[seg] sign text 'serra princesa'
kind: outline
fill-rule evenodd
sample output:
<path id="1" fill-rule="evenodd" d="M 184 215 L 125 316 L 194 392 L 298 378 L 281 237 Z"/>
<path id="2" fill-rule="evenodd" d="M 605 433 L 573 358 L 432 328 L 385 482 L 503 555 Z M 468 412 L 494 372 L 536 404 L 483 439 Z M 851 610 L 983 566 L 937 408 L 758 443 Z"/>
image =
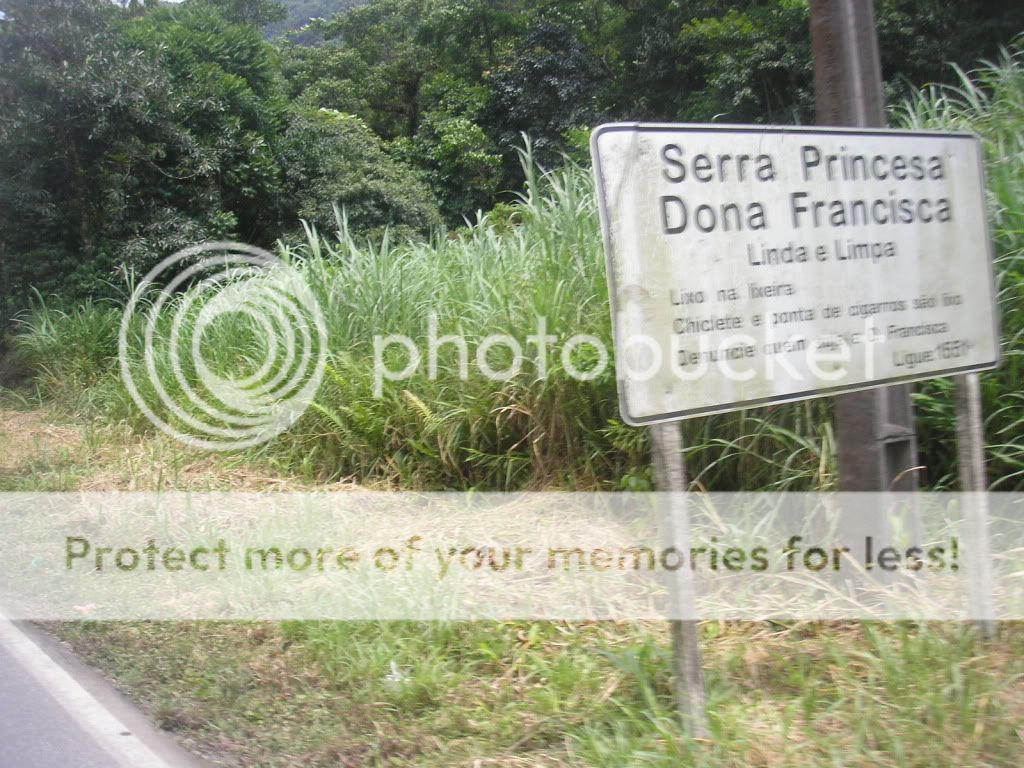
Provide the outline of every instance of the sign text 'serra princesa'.
<path id="1" fill-rule="evenodd" d="M 790 222 L 794 229 L 809 227 L 853 227 L 874 224 L 950 222 L 953 217 L 951 202 L 945 197 L 907 196 L 891 191 L 884 197 L 868 198 L 816 199 L 807 191 L 795 190 L 787 193 Z M 800 174 L 806 182 L 910 181 L 921 182 L 946 180 L 946 169 L 941 155 L 866 154 L 851 152 L 844 145 L 832 154 L 813 144 L 804 144 L 799 151 Z M 668 183 L 692 186 L 698 194 L 702 185 L 719 183 L 770 184 L 777 181 L 777 159 L 771 154 L 689 153 L 683 143 L 667 142 L 661 148 L 662 176 Z M 724 202 L 717 205 L 694 204 L 684 191 L 677 195 L 663 195 L 660 199 L 662 229 L 665 234 L 682 234 L 691 229 L 706 233 L 716 231 L 767 230 L 771 225 L 769 208 L 764 201 Z"/>

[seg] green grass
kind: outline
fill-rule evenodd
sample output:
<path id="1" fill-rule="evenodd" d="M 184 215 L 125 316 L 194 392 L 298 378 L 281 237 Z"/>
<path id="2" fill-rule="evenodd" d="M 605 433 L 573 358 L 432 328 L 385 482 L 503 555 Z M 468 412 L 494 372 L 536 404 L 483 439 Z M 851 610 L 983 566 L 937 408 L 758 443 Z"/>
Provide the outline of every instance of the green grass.
<path id="1" fill-rule="evenodd" d="M 530 171 L 528 191 L 519 204 L 485 216 L 473 226 L 432 242 L 355 243 L 341 221 L 340 232 L 329 236 L 310 231 L 307 246 L 283 249 L 282 257 L 297 267 L 323 307 L 330 342 L 326 375 L 313 406 L 288 433 L 247 455 L 285 472 L 323 481 L 353 476 L 363 482 L 415 488 L 647 488 L 651 485 L 646 435 L 619 421 L 613 367 L 591 381 L 577 381 L 564 370 L 560 344 L 575 334 L 595 335 L 610 349 L 610 319 L 593 185 L 588 171 L 573 165 L 540 176 L 526 153 L 523 162 Z M 718 489 L 805 489 L 829 486 L 834 477 L 834 452 L 827 402 L 813 402 L 688 422 L 689 465 L 697 483 Z M 24 318 L 16 340 L 22 360 L 35 371 L 38 390 L 51 402 L 144 432 L 149 428 L 118 378 L 115 343 L 120 313 L 115 306 L 90 303 L 64 310 L 42 301 Z M 379 397 L 374 394 L 374 335 L 404 334 L 426 349 L 429 317 L 437 316 L 437 335 L 460 334 L 469 340 L 469 379 L 459 378 L 457 350 L 451 344 L 440 352 L 436 377 L 425 363 L 408 381 L 385 381 Z M 537 317 L 546 318 L 547 332 L 556 337 L 543 376 L 531 347 L 520 375 L 498 383 L 480 374 L 475 365 L 478 340 L 495 333 L 506 334 L 522 342 L 538 332 Z M 205 348 L 221 371 L 245 370 L 260 354 L 263 345 L 241 324 L 221 324 L 204 336 Z M 159 377 L 178 402 L 186 401 L 164 357 L 157 359 Z M 136 322 L 130 332 L 133 350 L 142 347 L 142 327 Z M 583 370 L 592 364 L 582 349 L 572 363 Z M 157 338 L 169 338 L 169 322 L 157 324 Z M 497 354 L 488 359 L 497 369 L 505 366 Z M 398 369 L 405 359 L 390 361 Z"/>
<path id="2" fill-rule="evenodd" d="M 989 206 L 995 243 L 1002 328 L 1002 364 L 998 370 L 983 377 L 983 391 L 989 477 L 994 490 L 1019 490 L 1024 482 L 1024 394 L 1020 387 L 1024 368 L 1024 58 L 1024 51 L 1006 52 L 998 61 L 985 64 L 970 73 L 960 71 L 960 87 L 934 87 L 921 92 L 917 99 L 895 112 L 900 123 L 913 127 L 949 129 L 976 132 L 984 138 Z M 937 380 L 919 386 L 916 400 L 921 447 L 933 470 L 932 477 L 935 487 L 946 488 L 955 486 L 955 437 L 951 381 Z"/>
<path id="3" fill-rule="evenodd" d="M 227 765 L 307 766 L 567 766 L 613 768 L 628 766 L 1018 766 L 1024 753 L 1024 634 L 1019 626 L 1005 625 L 1001 641 L 984 643 L 964 625 L 801 625 L 782 627 L 736 623 L 703 625 L 711 739 L 700 743 L 682 738 L 674 715 L 665 637 L 656 625 L 619 624 L 505 623 L 436 624 L 303 622 L 276 627 L 262 624 L 82 624 L 64 627 L 63 634 L 93 662 L 113 673 L 168 729 L 217 751 Z"/>

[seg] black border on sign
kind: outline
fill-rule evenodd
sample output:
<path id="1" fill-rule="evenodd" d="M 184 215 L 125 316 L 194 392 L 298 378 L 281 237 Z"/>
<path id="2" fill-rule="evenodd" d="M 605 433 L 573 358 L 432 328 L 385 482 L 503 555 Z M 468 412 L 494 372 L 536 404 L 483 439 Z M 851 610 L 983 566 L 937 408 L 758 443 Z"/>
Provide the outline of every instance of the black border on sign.
<path id="1" fill-rule="evenodd" d="M 618 351 L 618 338 L 615 274 L 613 266 L 613 245 L 610 229 L 598 142 L 601 134 L 618 132 L 799 134 L 834 134 L 854 136 L 892 135 L 906 137 L 936 138 L 941 137 L 967 140 L 976 144 L 980 178 L 983 190 L 988 189 L 980 137 L 976 134 L 964 132 L 801 126 L 765 126 L 734 124 L 669 124 L 647 123 L 610 123 L 598 126 L 592 131 L 590 144 L 604 245 L 612 320 L 613 343 Z M 847 385 L 814 389 L 768 397 L 733 402 L 637 418 L 628 413 L 624 379 L 616 374 L 620 414 L 627 424 L 638 427 L 699 416 L 723 413 L 769 404 L 778 404 L 914 382 L 960 374 L 989 370 L 998 367 L 1001 359 L 1001 332 L 997 298 L 992 231 L 984 199 L 982 203 L 989 268 L 989 299 L 996 354 L 995 360 L 974 365 L 956 367 L 914 375 L 887 378 Z"/>

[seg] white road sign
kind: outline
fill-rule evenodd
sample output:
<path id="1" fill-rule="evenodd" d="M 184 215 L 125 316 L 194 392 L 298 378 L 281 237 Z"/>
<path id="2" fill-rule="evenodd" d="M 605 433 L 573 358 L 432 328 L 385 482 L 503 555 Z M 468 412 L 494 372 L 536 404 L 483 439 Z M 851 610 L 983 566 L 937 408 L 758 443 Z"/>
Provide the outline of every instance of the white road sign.
<path id="1" fill-rule="evenodd" d="M 747 126 L 610 124 L 593 131 L 592 148 L 607 256 L 622 416 L 636 425 L 995 367 L 999 357 L 998 324 L 980 142 L 973 134 Z"/>

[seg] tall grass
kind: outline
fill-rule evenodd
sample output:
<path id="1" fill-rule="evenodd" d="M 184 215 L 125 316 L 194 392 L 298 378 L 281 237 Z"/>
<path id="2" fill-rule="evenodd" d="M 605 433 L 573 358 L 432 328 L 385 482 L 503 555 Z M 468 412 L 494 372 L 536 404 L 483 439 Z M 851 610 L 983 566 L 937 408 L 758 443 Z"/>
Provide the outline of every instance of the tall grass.
<path id="1" fill-rule="evenodd" d="M 986 414 L 987 455 L 990 482 L 994 489 L 1008 490 L 1024 488 L 1024 390 L 1021 385 L 1024 368 L 1024 51 L 1018 47 L 968 73 L 958 69 L 959 86 L 930 87 L 896 112 L 897 119 L 909 127 L 971 131 L 981 135 L 985 148 L 989 207 L 995 243 L 1002 328 L 1002 367 L 983 378 L 984 410 Z M 951 381 L 937 380 L 919 386 L 916 401 L 923 457 L 934 470 L 933 480 L 939 487 L 952 486 L 955 469 L 955 417 L 952 407 Z"/>
<path id="2" fill-rule="evenodd" d="M 453 235 L 426 242 L 356 242 L 339 214 L 338 232 L 327 234 L 308 229 L 304 246 L 281 246 L 281 257 L 298 268 L 323 307 L 330 347 L 326 376 L 312 407 L 294 428 L 254 454 L 287 470 L 321 480 L 345 477 L 415 488 L 649 488 L 647 436 L 619 421 L 613 365 L 588 382 L 569 375 L 560 352 L 565 341 L 578 333 L 593 336 L 612 348 L 601 239 L 590 171 L 572 164 L 551 173 L 538 170 L 527 148 L 522 155 L 529 183 L 519 203 L 485 215 Z M 715 489 L 808 488 L 830 483 L 833 451 L 826 403 L 812 403 L 700 420 L 687 425 L 694 481 Z M 23 321 L 18 346 L 37 372 L 37 384 L 50 398 L 146 429 L 117 377 L 116 344 L 118 309 L 90 304 L 64 313 L 41 301 Z M 412 338 L 425 355 L 419 370 L 406 380 L 388 381 L 375 393 L 374 338 L 391 334 Z M 480 340 L 499 333 L 522 344 L 526 358 L 518 375 L 498 382 L 481 374 L 475 359 Z M 217 327 L 204 343 L 224 369 L 259 356 L 263 345 L 242 327 Z M 440 346 L 435 372 L 426 359 L 431 318 L 436 318 L 436 335 L 457 335 L 467 340 L 468 378 L 460 375 L 460 352 L 453 344 Z M 532 338 L 539 333 L 538 317 L 554 339 L 542 365 Z M 187 402 L 167 365 L 162 365 L 160 379 L 178 403 Z M 593 367 L 591 348 L 582 345 L 568 361 L 579 370 Z M 495 370 L 509 366 L 509 353 L 499 345 L 486 359 Z M 389 348 L 388 363 L 396 370 L 405 365 L 404 351 Z M 156 336 L 169 337 L 169 323 L 160 320 Z M 142 344 L 141 326 L 135 326 L 130 337 Z"/>
<path id="3" fill-rule="evenodd" d="M 566 371 L 560 352 L 563 343 L 577 333 L 596 337 L 611 349 L 611 332 L 601 242 L 592 182 L 588 171 L 573 165 L 541 175 L 526 152 L 523 159 L 528 175 L 527 192 L 510 213 L 485 215 L 457 236 L 428 243 L 382 244 L 374 249 L 354 242 L 343 227 L 331 238 L 310 232 L 309 245 L 290 252 L 328 311 L 332 356 L 317 402 L 300 425 L 268 450 L 292 464 L 301 458 L 324 471 L 421 487 L 595 487 L 648 485 L 645 434 L 619 422 L 613 367 L 590 381 L 578 381 Z M 717 487 L 747 478 L 748 488 L 777 483 L 812 485 L 817 479 L 827 435 L 819 430 L 813 406 L 780 411 L 772 422 L 752 414 L 692 424 L 693 459 L 700 478 Z M 436 376 L 425 362 L 408 380 L 385 382 L 381 397 L 373 398 L 372 341 L 374 335 L 399 334 L 414 339 L 421 350 L 428 348 L 428 318 L 437 317 L 437 336 L 456 334 L 468 340 L 469 378 L 459 376 L 459 352 L 453 345 L 439 349 Z M 479 341 L 492 334 L 505 334 L 522 343 L 527 358 L 521 374 L 501 383 L 481 375 L 475 364 Z M 526 340 L 538 334 L 538 318 L 545 319 L 547 332 L 556 338 L 543 368 Z M 583 370 L 593 363 L 580 356 L 569 361 Z M 509 364 L 491 355 L 495 369 Z M 388 361 L 400 369 L 406 358 Z"/>
<path id="4" fill-rule="evenodd" d="M 649 488 L 647 436 L 619 421 L 613 366 L 589 382 L 570 377 L 559 354 L 563 342 L 576 334 L 594 335 L 610 348 L 610 324 L 601 240 L 590 171 L 572 164 L 551 172 L 538 171 L 527 148 L 522 155 L 529 182 L 520 202 L 489 213 L 453 235 L 426 242 L 355 241 L 340 215 L 337 233 L 308 230 L 305 245 L 281 247 L 282 256 L 298 267 L 323 307 L 330 345 L 326 377 L 313 405 L 290 431 L 253 453 L 287 470 L 319 481 L 344 477 L 416 488 Z M 962 77 L 959 88 L 930 88 L 895 112 L 897 121 L 909 126 L 973 130 L 984 137 L 997 250 L 1004 337 L 1004 366 L 984 379 L 990 474 L 995 488 L 1024 487 L 1024 395 L 1019 386 L 1024 333 L 1024 65 L 1019 54 L 1009 54 Z M 832 486 L 835 476 L 834 443 L 827 400 L 694 420 L 686 424 L 687 453 L 695 484 L 712 489 L 805 489 Z M 65 402 L 85 403 L 106 416 L 145 428 L 119 383 L 110 344 L 116 309 L 91 304 L 63 314 L 41 303 L 24 321 L 18 343 L 37 369 L 41 388 Z M 956 466 L 951 382 L 937 379 L 919 387 L 916 397 L 927 482 L 940 488 L 955 485 Z M 454 345 L 442 345 L 433 376 L 425 359 L 416 373 L 404 381 L 386 381 L 375 396 L 374 337 L 400 333 L 427 352 L 430 317 L 436 317 L 438 336 L 456 334 L 468 340 L 469 377 L 459 377 L 459 353 Z M 493 334 L 505 334 L 523 344 L 527 359 L 520 372 L 504 382 L 483 377 L 474 361 L 478 343 Z M 225 326 L 209 341 L 227 367 L 236 359 L 258 358 L 261 347 L 252 335 Z M 537 317 L 544 317 L 554 341 L 543 373 L 527 340 L 538 332 Z M 396 370 L 406 363 L 404 351 L 389 347 L 386 359 Z M 508 364 L 500 346 L 487 358 L 496 369 Z M 584 369 L 593 364 L 582 346 L 571 363 Z"/>
<path id="5" fill-rule="evenodd" d="M 335 767 L 341 765 L 444 767 L 463 766 L 610 768 L 878 766 L 896 768 L 935 766 L 1020 766 L 1024 633 L 1008 624 L 998 645 L 984 643 L 965 625 L 802 625 L 789 628 L 733 623 L 707 623 L 703 628 L 711 739 L 699 743 L 682 736 L 675 713 L 668 644 L 653 626 L 623 623 L 566 624 L 559 622 L 507 623 L 293 622 L 274 628 L 259 624 L 161 622 L 133 624 L 77 623 L 64 629 L 64 638 L 148 705 L 163 727 L 201 744 L 212 744 L 230 765 Z"/>

